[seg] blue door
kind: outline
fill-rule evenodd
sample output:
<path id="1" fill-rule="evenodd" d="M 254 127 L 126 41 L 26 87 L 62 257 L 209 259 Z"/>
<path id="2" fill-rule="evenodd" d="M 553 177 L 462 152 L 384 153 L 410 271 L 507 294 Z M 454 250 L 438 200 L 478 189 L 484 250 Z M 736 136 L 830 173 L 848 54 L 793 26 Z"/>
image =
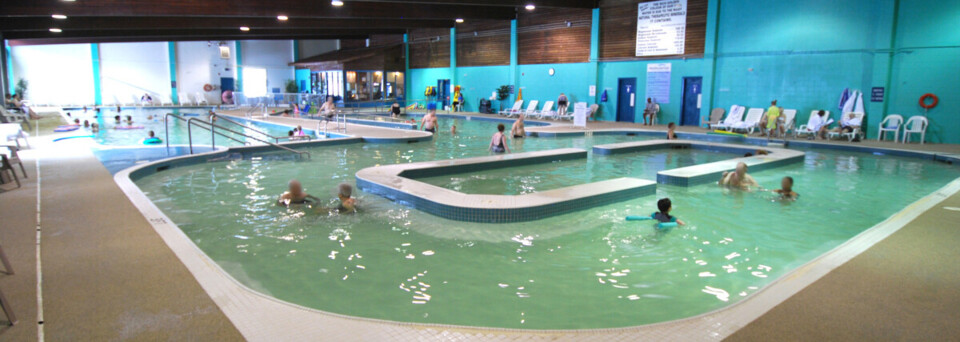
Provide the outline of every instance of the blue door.
<path id="1" fill-rule="evenodd" d="M 450 93 L 450 79 L 444 79 L 442 80 L 438 80 L 437 89 L 437 101 L 441 103 L 441 107 L 449 106 L 451 104 L 450 99 L 451 94 Z"/>
<path id="2" fill-rule="evenodd" d="M 684 77 L 682 110 L 680 126 L 698 126 L 700 121 L 700 96 L 702 92 L 702 77 Z"/>
<path id="3" fill-rule="evenodd" d="M 627 122 L 635 122 L 635 106 L 636 100 L 635 96 L 636 90 L 636 78 L 618 78 L 618 96 L 617 117 L 616 121 Z"/>

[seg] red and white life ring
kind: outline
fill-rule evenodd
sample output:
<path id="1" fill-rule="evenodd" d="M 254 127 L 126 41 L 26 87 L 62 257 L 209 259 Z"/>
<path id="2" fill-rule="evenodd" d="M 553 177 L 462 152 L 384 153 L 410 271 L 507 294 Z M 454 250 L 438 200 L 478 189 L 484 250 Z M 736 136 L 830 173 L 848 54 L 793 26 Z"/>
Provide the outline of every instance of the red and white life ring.
<path id="1" fill-rule="evenodd" d="M 926 109 L 930 109 L 938 105 L 939 100 L 937 96 L 931 93 L 927 93 L 923 95 L 922 95 L 919 100 L 919 104 L 922 108 Z M 932 99 L 932 102 L 928 104 L 926 99 Z"/>
<path id="2" fill-rule="evenodd" d="M 210 84 L 205 84 L 203 87 L 204 91 L 209 92 L 214 90 L 214 86 Z"/>

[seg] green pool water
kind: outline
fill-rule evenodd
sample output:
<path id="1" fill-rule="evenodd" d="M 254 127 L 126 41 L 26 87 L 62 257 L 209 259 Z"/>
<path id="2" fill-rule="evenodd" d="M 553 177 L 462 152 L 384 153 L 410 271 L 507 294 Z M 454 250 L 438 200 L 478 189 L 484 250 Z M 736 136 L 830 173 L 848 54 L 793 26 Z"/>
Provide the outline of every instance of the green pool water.
<path id="1" fill-rule="evenodd" d="M 285 301 L 340 314 L 398 321 L 532 329 L 575 329 L 631 326 L 683 318 L 715 310 L 736 302 L 793 269 L 827 251 L 960 176 L 957 167 L 922 160 L 860 153 L 814 150 L 807 153 L 804 162 L 752 174 L 763 186 L 775 187 L 782 176 L 793 176 L 801 199 L 792 203 L 777 202 L 770 193 L 729 191 L 710 184 L 691 187 L 658 186 L 658 194 L 530 222 L 503 224 L 481 224 L 446 220 L 357 190 L 362 212 L 352 215 L 332 215 L 312 207 L 284 208 L 273 205 L 289 178 L 301 179 L 308 192 L 325 200 L 320 206 L 334 205 L 334 187 L 341 182 L 354 183 L 355 172 L 368 166 L 487 155 L 486 148 L 495 123 L 460 120 L 460 136 L 441 134 L 433 141 L 411 144 L 357 144 L 309 149 L 313 159 L 304 161 L 268 157 L 210 163 L 171 169 L 136 181 L 138 185 L 202 250 L 239 281 L 253 289 Z M 505 178 L 529 177 L 530 182 L 567 177 L 563 184 L 628 174 L 643 178 L 652 177 L 656 169 L 713 160 L 713 156 L 686 151 L 666 163 L 660 151 L 615 157 L 591 156 L 587 160 L 548 166 L 495 171 Z M 622 136 L 596 136 L 569 138 L 530 138 L 510 143 L 516 152 L 630 141 L 643 138 Z M 659 197 L 671 197 L 676 215 L 689 224 L 667 231 L 657 231 L 647 222 L 625 222 L 624 215 L 649 215 Z M 543 189 L 496 185 L 490 189 L 519 192 Z M 480 179 L 467 190 L 486 191 Z"/>

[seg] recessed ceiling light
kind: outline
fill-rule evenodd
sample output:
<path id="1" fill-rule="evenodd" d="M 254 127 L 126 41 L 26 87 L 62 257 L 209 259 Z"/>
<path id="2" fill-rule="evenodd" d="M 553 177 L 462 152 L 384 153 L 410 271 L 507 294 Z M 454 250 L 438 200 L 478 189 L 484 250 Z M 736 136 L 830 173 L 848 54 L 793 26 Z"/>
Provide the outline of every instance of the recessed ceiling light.
<path id="1" fill-rule="evenodd" d="M 535 9 L 536 8 L 534 4 L 532 3 L 530 3 L 525 6 L 525 8 L 526 10 L 531 11 Z"/>
<path id="2" fill-rule="evenodd" d="M 281 21 L 285 21 L 289 19 L 288 16 L 284 15 L 279 15 L 278 14 L 277 19 Z"/>
<path id="3" fill-rule="evenodd" d="M 63 31 L 59 28 L 50 28 L 49 31 L 55 33 L 60 33 Z"/>
<path id="4" fill-rule="evenodd" d="M 239 29 L 242 31 L 246 31 L 245 32 L 250 30 L 250 28 L 245 26 L 241 26 Z"/>
<path id="5" fill-rule="evenodd" d="M 456 21 L 456 23 L 463 23 L 464 21 L 464 19 L 462 18 L 458 18 L 454 21 Z"/>
<path id="6" fill-rule="evenodd" d="M 52 17 L 54 19 L 67 19 L 67 17 L 66 15 L 58 14 L 53 14 Z"/>
<path id="7" fill-rule="evenodd" d="M 343 6 L 344 4 L 344 2 L 339 0 L 335 0 L 331 1 L 331 3 L 333 6 Z"/>

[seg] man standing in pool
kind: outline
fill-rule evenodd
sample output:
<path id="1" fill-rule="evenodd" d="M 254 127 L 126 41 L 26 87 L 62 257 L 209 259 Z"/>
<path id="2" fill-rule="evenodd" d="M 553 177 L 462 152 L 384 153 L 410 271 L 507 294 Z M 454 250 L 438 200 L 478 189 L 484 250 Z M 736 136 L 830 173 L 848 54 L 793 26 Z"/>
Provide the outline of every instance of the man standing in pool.
<path id="1" fill-rule="evenodd" d="M 304 192 L 301 183 L 295 179 L 288 182 L 288 191 L 284 192 L 277 200 L 278 205 L 287 206 L 294 204 L 304 204 L 319 201 L 316 197 L 310 195 Z"/>
<path id="2" fill-rule="evenodd" d="M 521 138 L 525 138 L 524 118 L 525 114 L 520 114 L 517 119 L 513 124 L 511 130 L 511 135 L 514 139 Z"/>
<path id="3" fill-rule="evenodd" d="M 423 118 L 421 122 L 421 129 L 432 133 L 437 135 L 438 127 L 438 120 L 436 114 L 436 103 L 429 103 L 427 106 L 428 112 Z"/>

